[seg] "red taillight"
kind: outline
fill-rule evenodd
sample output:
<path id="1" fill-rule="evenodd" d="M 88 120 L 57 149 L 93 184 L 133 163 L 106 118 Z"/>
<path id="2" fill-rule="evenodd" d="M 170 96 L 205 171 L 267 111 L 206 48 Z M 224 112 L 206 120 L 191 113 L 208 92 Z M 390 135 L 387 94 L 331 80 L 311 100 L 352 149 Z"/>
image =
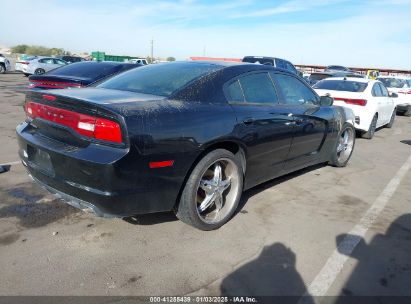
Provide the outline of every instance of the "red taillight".
<path id="1" fill-rule="evenodd" d="M 28 62 L 22 61 L 18 63 L 23 64 L 29 65 L 28 64 L 30 63 Z"/>
<path id="2" fill-rule="evenodd" d="M 66 126 L 72 129 L 78 133 L 84 136 L 101 140 L 119 143 L 123 142 L 122 141 L 121 129 L 119 124 L 113 121 L 99 117 L 95 117 L 67 110 L 33 102 L 27 102 L 25 105 L 25 110 L 28 116 L 33 119 L 40 118 L 57 123 L 58 124 Z M 50 95 L 42 95 L 45 96 L 52 96 Z"/>
<path id="3" fill-rule="evenodd" d="M 400 91 L 397 93 L 406 94 L 411 94 L 411 90 L 407 90 L 409 91 Z"/>
<path id="4" fill-rule="evenodd" d="M 61 82 L 57 81 L 35 80 L 30 80 L 30 82 L 29 87 L 32 88 L 36 87 L 51 88 L 57 89 L 70 88 L 80 88 L 83 86 L 82 85 L 77 83 Z"/>
<path id="5" fill-rule="evenodd" d="M 350 104 L 362 106 L 366 106 L 367 102 L 367 100 L 363 99 L 358 99 L 344 98 L 334 97 L 334 100 L 338 101 L 342 101 L 348 104 Z"/>

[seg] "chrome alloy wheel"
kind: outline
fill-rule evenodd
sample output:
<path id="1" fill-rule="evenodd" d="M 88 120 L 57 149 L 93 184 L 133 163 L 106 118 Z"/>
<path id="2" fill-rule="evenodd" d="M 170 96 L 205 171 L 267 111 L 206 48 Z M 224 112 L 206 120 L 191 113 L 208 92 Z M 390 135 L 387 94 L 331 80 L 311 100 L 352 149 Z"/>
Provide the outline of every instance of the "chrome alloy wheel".
<path id="1" fill-rule="evenodd" d="M 351 128 L 346 128 L 339 138 L 339 142 L 337 148 L 337 157 L 339 162 L 344 163 L 350 157 L 354 144 L 354 138 L 355 134 L 353 129 Z"/>
<path id="2" fill-rule="evenodd" d="M 212 163 L 203 173 L 197 188 L 197 211 L 201 220 L 208 224 L 211 224 L 219 222 L 230 214 L 237 198 L 239 183 L 239 169 L 233 161 L 227 158 L 221 158 Z"/>

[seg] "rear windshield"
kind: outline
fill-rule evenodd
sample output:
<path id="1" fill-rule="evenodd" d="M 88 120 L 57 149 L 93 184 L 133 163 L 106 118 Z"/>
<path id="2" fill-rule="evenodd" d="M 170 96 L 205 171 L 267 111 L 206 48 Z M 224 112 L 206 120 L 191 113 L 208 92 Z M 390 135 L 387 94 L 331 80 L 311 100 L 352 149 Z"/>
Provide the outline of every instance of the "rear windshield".
<path id="1" fill-rule="evenodd" d="M 358 92 L 363 92 L 366 88 L 368 84 L 366 83 L 353 81 L 341 80 L 323 80 L 314 85 L 315 90 L 316 89 L 333 90 L 337 91 Z"/>
<path id="2" fill-rule="evenodd" d="M 311 74 L 309 77 L 310 80 L 315 81 L 323 80 L 323 79 L 331 77 L 331 75 L 327 74 Z"/>
<path id="3" fill-rule="evenodd" d="M 405 79 L 391 78 L 378 78 L 376 79 L 380 81 L 388 88 L 405 88 L 409 87 L 409 83 Z"/>
<path id="4" fill-rule="evenodd" d="M 96 80 L 110 75 L 136 67 L 135 65 L 117 65 L 101 63 L 90 63 L 86 62 L 84 63 L 74 63 L 51 71 L 47 73 L 47 75 L 60 76 L 69 76 L 84 79 Z"/>
<path id="5" fill-rule="evenodd" d="M 260 58 L 250 57 L 246 57 L 241 61 L 249 63 L 257 63 L 265 65 L 269 65 L 274 66 L 274 60 L 269 58 Z"/>
<path id="6" fill-rule="evenodd" d="M 204 75 L 206 75 L 222 68 L 221 66 L 205 63 L 202 64 L 198 63 L 177 62 L 175 63 L 164 63 L 148 65 L 126 72 L 105 81 L 96 87 L 111 89 L 156 95 L 165 96 L 170 96 L 176 91 L 196 79 Z"/>

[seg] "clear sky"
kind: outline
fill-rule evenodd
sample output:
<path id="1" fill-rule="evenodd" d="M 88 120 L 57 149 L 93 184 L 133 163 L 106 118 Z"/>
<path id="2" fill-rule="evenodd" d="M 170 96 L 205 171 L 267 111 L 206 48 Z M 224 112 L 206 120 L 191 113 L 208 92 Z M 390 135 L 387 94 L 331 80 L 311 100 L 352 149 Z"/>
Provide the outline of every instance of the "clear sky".
<path id="1" fill-rule="evenodd" d="M 246 55 L 260 55 L 282 57 L 296 64 L 338 64 L 350 66 L 368 66 L 411 69 L 411 0 L 280 0 L 276 1 L 252 0 L 212 0 L 208 1 L 182 0 L 141 1 L 121 0 L 112 1 L 96 0 L 40 0 L 2 0 L 0 4 L 2 12 L 0 20 L 0 45 L 12 46 L 21 43 L 58 47 L 73 51 L 104 51 L 109 54 L 147 56 L 150 52 L 150 40 L 154 38 L 154 55 L 163 57 L 172 56 L 178 59 L 185 59 L 190 56 L 202 56 L 205 51 L 206 56 L 223 57 L 242 57 Z"/>

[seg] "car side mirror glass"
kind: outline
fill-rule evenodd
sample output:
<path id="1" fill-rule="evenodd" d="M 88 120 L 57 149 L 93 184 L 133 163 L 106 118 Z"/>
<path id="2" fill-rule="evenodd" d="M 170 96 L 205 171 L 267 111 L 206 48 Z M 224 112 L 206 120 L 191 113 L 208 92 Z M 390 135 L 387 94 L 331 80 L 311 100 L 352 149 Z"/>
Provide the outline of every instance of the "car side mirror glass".
<path id="1" fill-rule="evenodd" d="M 398 96 L 398 94 L 393 92 L 388 95 L 393 98 L 397 98 Z"/>
<path id="2" fill-rule="evenodd" d="M 321 96 L 320 99 L 320 105 L 323 106 L 332 106 L 333 104 L 334 99 L 332 97 L 328 96 Z"/>

